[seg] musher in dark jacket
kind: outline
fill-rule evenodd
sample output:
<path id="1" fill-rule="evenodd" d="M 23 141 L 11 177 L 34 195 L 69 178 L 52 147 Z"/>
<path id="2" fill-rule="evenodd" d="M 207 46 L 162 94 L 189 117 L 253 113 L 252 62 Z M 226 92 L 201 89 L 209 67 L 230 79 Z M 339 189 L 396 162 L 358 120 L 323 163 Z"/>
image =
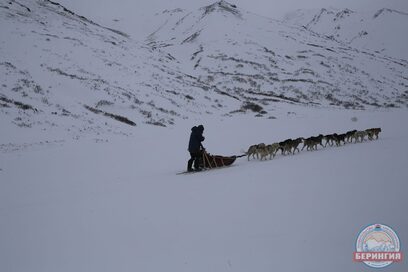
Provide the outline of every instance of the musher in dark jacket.
<path id="1" fill-rule="evenodd" d="M 203 135 L 204 128 L 203 125 L 198 125 L 200 126 L 195 126 L 191 129 L 191 133 L 190 137 L 188 150 L 190 153 L 191 158 L 189 159 L 188 164 L 187 171 L 190 172 L 196 170 L 194 171 L 200 171 L 200 161 L 203 153 L 202 153 L 204 148 L 203 147 L 201 142 L 204 141 L 205 137 Z M 194 170 L 193 169 L 192 167 L 194 162 Z"/>

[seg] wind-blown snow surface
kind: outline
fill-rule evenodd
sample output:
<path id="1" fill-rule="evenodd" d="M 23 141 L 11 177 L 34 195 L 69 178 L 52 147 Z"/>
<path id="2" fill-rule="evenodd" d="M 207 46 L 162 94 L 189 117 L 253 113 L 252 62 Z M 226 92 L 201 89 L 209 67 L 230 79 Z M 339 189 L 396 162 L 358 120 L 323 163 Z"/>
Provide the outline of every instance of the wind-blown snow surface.
<path id="1" fill-rule="evenodd" d="M 0 153 L 0 271 L 42 271 L 252 271 L 371 271 L 362 264 L 352 262 L 352 257 L 358 232 L 366 225 L 379 222 L 391 226 L 399 235 L 403 248 L 408 239 L 408 221 L 406 216 L 408 180 L 408 130 L 405 124 L 408 117 L 406 111 L 375 111 L 315 110 L 296 108 L 297 115 L 283 112 L 275 120 L 255 119 L 244 115 L 220 120 L 206 118 L 195 123 L 205 122 L 205 145 L 208 151 L 227 155 L 237 153 L 251 144 L 262 142 L 270 143 L 290 137 L 304 136 L 381 126 L 383 130 L 379 140 L 322 149 L 312 152 L 303 151 L 293 156 L 281 156 L 269 161 L 239 159 L 232 167 L 189 175 L 175 175 L 185 169 L 188 156 L 186 149 L 191 123 L 186 122 L 169 129 L 147 127 L 132 138 L 114 137 L 99 140 L 83 139 L 61 145 L 32 147 L 24 151 L 4 152 Z M 406 271 L 406 261 L 401 264 L 393 264 L 387 271 Z M 357 117 L 357 122 L 352 122 L 351 117 Z"/>
<path id="2" fill-rule="evenodd" d="M 367 50 L 380 52 L 398 59 L 408 60 L 408 53 L 406 49 L 408 44 L 408 39 L 406 34 L 406 30 L 408 26 L 408 14 L 407 12 L 384 8 L 380 9 L 375 12 L 363 12 L 346 9 L 323 8 L 319 10 L 299 10 L 286 14 L 282 20 L 286 23 L 301 26 L 307 29 L 320 34 L 355 47 Z"/>

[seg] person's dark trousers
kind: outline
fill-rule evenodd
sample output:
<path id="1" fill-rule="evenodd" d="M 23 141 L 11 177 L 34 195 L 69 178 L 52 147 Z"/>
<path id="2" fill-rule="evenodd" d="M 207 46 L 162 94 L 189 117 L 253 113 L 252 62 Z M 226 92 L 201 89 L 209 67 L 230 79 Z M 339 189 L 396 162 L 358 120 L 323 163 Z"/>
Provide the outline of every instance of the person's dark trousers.
<path id="1" fill-rule="evenodd" d="M 188 166 L 187 170 L 189 171 L 193 171 L 192 167 L 194 162 L 194 170 L 199 170 L 200 166 L 201 155 L 202 155 L 201 151 L 197 151 L 199 152 L 190 152 L 190 155 L 191 157 L 188 162 Z"/>

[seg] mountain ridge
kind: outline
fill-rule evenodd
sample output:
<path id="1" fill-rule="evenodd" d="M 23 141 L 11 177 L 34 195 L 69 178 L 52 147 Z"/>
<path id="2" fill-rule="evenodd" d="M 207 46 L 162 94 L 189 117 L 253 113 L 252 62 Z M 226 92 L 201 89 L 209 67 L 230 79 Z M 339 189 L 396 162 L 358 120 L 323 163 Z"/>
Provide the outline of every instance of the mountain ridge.
<path id="1" fill-rule="evenodd" d="M 365 12 L 355 11 L 348 9 L 322 8 L 317 10 L 296 10 L 285 15 L 282 19 L 286 24 L 298 26 L 337 41 L 357 48 L 380 53 L 398 59 L 408 60 L 408 55 L 405 50 L 404 45 L 408 42 L 404 34 L 404 28 L 408 23 L 408 13 L 388 8 L 383 8 L 373 12 Z"/>
<path id="2" fill-rule="evenodd" d="M 342 65 L 357 70 L 361 70 L 362 76 L 374 77 L 366 73 L 364 67 L 348 61 L 342 61 L 339 57 L 345 60 L 352 59 L 357 56 L 366 62 L 375 56 L 378 68 L 384 59 L 406 69 L 407 62 L 394 60 L 375 53 L 362 50 L 345 45 L 319 34 L 294 28 L 273 20 L 243 12 L 238 20 L 222 16 L 211 18 L 203 18 L 199 11 L 186 12 L 176 17 L 169 17 L 165 18 L 166 23 L 147 38 L 148 45 L 155 49 L 160 48 L 169 53 L 203 78 L 207 77 L 217 86 L 224 85 L 230 94 L 245 100 L 246 94 L 260 92 L 289 97 L 300 102 L 321 104 L 323 99 L 335 100 L 337 104 L 340 99 L 328 93 L 317 95 L 317 99 L 310 98 L 302 99 L 310 95 L 300 90 L 300 86 L 293 89 L 296 94 L 290 94 L 293 84 L 286 82 L 297 82 L 314 85 L 323 90 L 325 85 L 333 89 L 339 88 L 353 76 L 349 68 L 340 83 L 334 76 L 327 77 L 316 71 L 317 67 L 322 66 L 331 70 L 325 72 L 339 74 L 345 73 L 327 64 L 334 61 L 340 61 L 337 65 L 343 71 Z M 228 87 L 226 81 L 233 82 L 237 89 L 242 82 L 248 82 L 250 76 L 254 86 L 246 86 L 238 90 Z M 252 66 L 251 73 L 243 73 L 231 68 L 231 63 L 240 66 L 234 68 L 241 68 L 245 65 Z M 370 93 L 370 88 L 366 85 L 363 92 Z M 300 77 L 308 73 L 313 78 Z M 315 61 L 318 65 L 312 65 L 308 59 Z M 349 90 L 356 90 L 355 86 L 348 86 Z M 346 12 L 341 12 L 338 17 L 345 16 Z M 212 79 L 220 74 L 218 81 Z M 327 57 L 327 52 L 336 53 Z M 311 56 L 301 55 L 312 52 Z M 326 60 L 314 60 L 318 58 L 326 58 Z M 276 94 L 277 88 L 283 91 Z M 284 85 L 276 87 L 274 83 Z M 277 55 L 277 49 L 282 52 Z M 370 80 L 381 82 L 372 78 Z M 308 67 L 296 67 L 300 65 Z M 287 64 L 292 67 L 288 69 Z M 313 52 L 317 50 L 322 52 Z"/>
<path id="3" fill-rule="evenodd" d="M 192 11 L 177 9 L 158 14 L 158 20 L 163 20 L 163 24 L 143 42 L 138 42 L 119 30 L 113 30 L 102 26 L 75 13 L 54 2 L 22 0 L 18 3 L 11 1 L 0 7 L 1 39 L 0 56 L 0 67 L 3 82 L 0 86 L 0 102 L 1 122 L 5 127 L 11 125 L 13 129 L 29 129 L 47 133 L 63 131 L 75 138 L 81 135 L 109 133 L 131 135 L 138 128 L 148 125 L 168 127 L 181 120 L 201 118 L 212 115 L 223 118 L 245 114 L 262 118 L 276 118 L 277 110 L 290 111 L 291 106 L 359 109 L 372 108 L 406 107 L 408 78 L 404 77 L 408 63 L 390 58 L 378 53 L 366 51 L 342 44 L 315 33 L 247 12 L 223 0 Z"/>

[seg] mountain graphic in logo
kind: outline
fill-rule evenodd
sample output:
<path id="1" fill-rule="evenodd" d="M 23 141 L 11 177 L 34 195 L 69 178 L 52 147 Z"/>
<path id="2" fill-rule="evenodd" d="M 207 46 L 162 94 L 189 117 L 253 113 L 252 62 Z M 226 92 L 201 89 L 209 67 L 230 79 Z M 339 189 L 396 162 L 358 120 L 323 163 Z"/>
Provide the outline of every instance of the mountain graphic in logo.
<path id="1" fill-rule="evenodd" d="M 362 262 L 371 267 L 380 268 L 385 267 L 393 263 L 402 261 L 402 254 L 400 251 L 400 243 L 397 234 L 389 226 L 378 224 L 367 226 L 363 231 L 361 231 L 357 239 L 356 246 L 356 252 L 354 252 L 354 261 L 358 262 Z"/>

